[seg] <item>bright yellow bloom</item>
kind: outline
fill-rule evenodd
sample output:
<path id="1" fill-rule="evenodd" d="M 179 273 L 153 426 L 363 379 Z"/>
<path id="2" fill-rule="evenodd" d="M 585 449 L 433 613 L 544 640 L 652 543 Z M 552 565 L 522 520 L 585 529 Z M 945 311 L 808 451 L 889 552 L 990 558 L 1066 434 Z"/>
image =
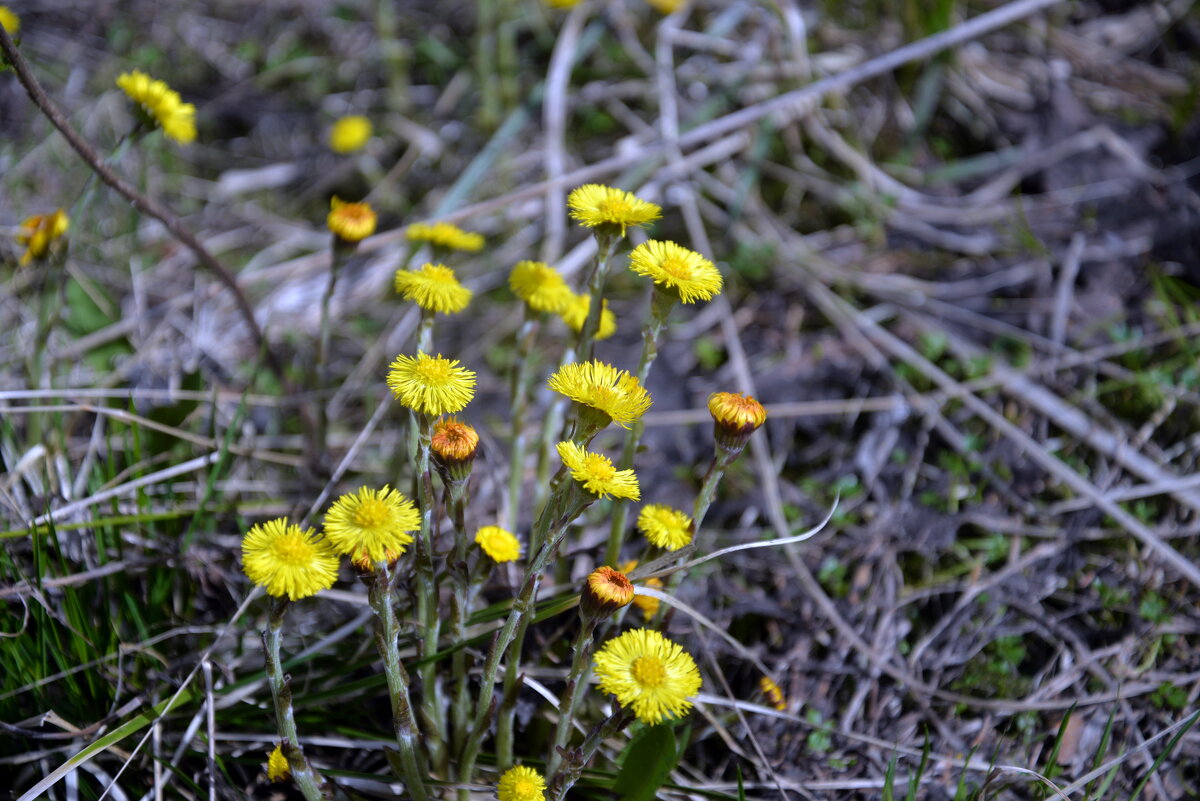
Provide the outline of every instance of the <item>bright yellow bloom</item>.
<path id="1" fill-rule="evenodd" d="M 579 295 L 572 294 L 568 304 L 560 313 L 561 318 L 571 329 L 577 333 L 581 331 L 590 311 L 591 297 L 587 292 Z M 599 327 L 595 339 L 599 341 L 606 339 L 614 334 L 617 326 L 614 313 L 608 308 L 608 300 L 603 300 Z"/>
<path id="2" fill-rule="evenodd" d="M 648 504 L 641 509 L 637 522 L 638 529 L 652 544 L 670 551 L 675 551 L 691 542 L 694 528 L 692 519 L 682 511 L 664 505 Z"/>
<path id="3" fill-rule="evenodd" d="M 752 396 L 736 393 L 719 392 L 711 394 L 708 400 L 708 408 L 716 424 L 720 427 L 747 434 L 752 432 L 764 424 L 767 414 L 765 408 Z"/>
<path id="4" fill-rule="evenodd" d="M 644 619 L 648 621 L 654 618 L 658 611 L 661 602 L 658 598 L 645 594 L 636 592 L 636 585 L 633 603 L 642 612 Z M 646 587 L 661 590 L 665 584 L 660 577 L 650 577 L 645 579 L 639 579 L 640 583 Z M 632 560 L 620 566 L 621 571 L 627 575 L 633 571 L 638 564 L 638 560 Z"/>
<path id="5" fill-rule="evenodd" d="M 65 235 L 69 227 L 69 218 L 61 208 L 51 214 L 45 215 L 35 215 L 28 218 L 21 224 L 21 229 L 16 238 L 19 243 L 25 245 L 26 249 L 20 260 L 20 265 L 25 265 L 35 258 L 41 258 L 47 254 L 55 241 Z"/>
<path id="6" fill-rule="evenodd" d="M 348 203 L 341 200 L 335 195 L 331 199 L 331 210 L 327 217 L 327 225 L 330 231 L 341 240 L 348 243 L 355 243 L 372 235 L 376 231 L 377 218 L 376 213 L 367 202 Z"/>
<path id="7" fill-rule="evenodd" d="M 190 103 L 184 103 L 179 93 L 173 90 L 164 81 L 153 79 L 142 71 L 135 70 L 129 73 L 121 73 L 116 82 L 129 98 L 139 105 L 147 115 L 151 116 L 167 137 L 171 138 L 182 144 L 188 144 L 196 138 L 195 115 L 195 106 Z"/>
<path id="8" fill-rule="evenodd" d="M 510 273 L 509 285 L 514 294 L 536 312 L 561 313 L 572 300 L 573 294 L 559 273 L 546 263 L 533 261 L 519 261 Z"/>
<path id="9" fill-rule="evenodd" d="M 603 455 L 590 452 L 572 442 L 564 441 L 557 444 L 556 448 L 564 465 L 568 468 L 573 478 L 588 491 L 602 499 L 611 496 L 640 501 L 640 489 L 635 472 L 631 469 L 617 470 L 609 459 Z"/>
<path id="10" fill-rule="evenodd" d="M 396 291 L 406 299 L 416 302 L 423 309 L 440 313 L 457 313 L 466 308 L 472 296 L 472 291 L 459 283 L 452 269 L 444 265 L 427 263 L 418 270 L 398 270 L 395 275 L 394 283 Z"/>
<path id="11" fill-rule="evenodd" d="M 506 771 L 501 777 L 497 786 L 497 794 L 499 801 L 543 801 L 546 787 L 544 779 L 535 769 L 523 766 L 515 766 Z"/>
<path id="12" fill-rule="evenodd" d="M 624 235 L 627 227 L 645 225 L 661 217 L 661 208 L 657 205 L 640 199 L 631 193 L 612 187 L 596 184 L 588 184 L 577 188 L 570 193 L 567 201 L 571 217 L 585 227 L 599 228 Z"/>
<path id="13" fill-rule="evenodd" d="M 12 36 L 18 33 L 20 29 L 20 18 L 6 6 L 0 4 L 0 25 Z"/>
<path id="14" fill-rule="evenodd" d="M 778 684 L 768 676 L 761 676 L 759 683 L 760 690 L 775 709 L 779 711 L 786 711 L 787 707 L 786 698 Z"/>
<path id="15" fill-rule="evenodd" d="M 634 248 L 630 256 L 630 269 L 637 274 L 649 277 L 657 284 L 677 294 L 682 303 L 692 303 L 699 299 L 707 301 L 721 292 L 723 278 L 712 262 L 695 252 L 669 241 L 650 240 Z"/>
<path id="16" fill-rule="evenodd" d="M 389 561 L 399 556 L 413 539 L 410 533 L 420 528 L 420 515 L 413 503 L 397 491 L 386 486 L 378 490 L 365 487 L 340 497 L 324 516 L 324 536 L 337 551 L 344 554 L 365 555 L 370 562 Z"/>
<path id="17" fill-rule="evenodd" d="M 699 672 L 691 656 L 678 645 L 653 630 L 634 629 L 608 641 L 595 655 L 594 668 L 600 690 L 616 696 L 621 706 L 633 709 L 639 720 L 654 725 L 664 720 L 681 716 L 693 705 L 689 698 L 700 690 L 702 682 Z"/>
<path id="18" fill-rule="evenodd" d="M 682 6 L 685 0 L 647 0 L 647 3 L 659 11 L 664 14 L 672 14 Z"/>
<path id="19" fill-rule="evenodd" d="M 546 5 L 549 7 L 559 9 L 566 9 L 571 8 L 578 4 L 579 0 L 544 0 Z"/>
<path id="20" fill-rule="evenodd" d="M 286 596 L 294 601 L 313 595 L 332 586 L 336 580 L 339 560 L 336 553 L 327 541 L 316 539 L 313 529 L 305 530 L 283 518 L 253 526 L 242 541 L 243 570 L 253 583 L 264 588 L 272 596 Z"/>
<path id="21" fill-rule="evenodd" d="M 435 416 L 459 411 L 473 399 L 476 376 L 474 372 L 460 365 L 459 361 L 420 353 L 416 357 L 398 355 L 390 367 L 387 382 L 395 397 L 405 406 L 416 411 Z"/>
<path id="22" fill-rule="evenodd" d="M 474 540 L 486 554 L 497 563 L 516 561 L 521 555 L 521 546 L 519 540 L 510 532 L 498 526 L 490 525 L 479 528 Z"/>
<path id="23" fill-rule="evenodd" d="M 434 223 L 412 223 L 406 230 L 406 238 L 411 242 L 426 242 L 436 247 L 440 247 L 449 250 L 458 250 L 470 252 L 476 252 L 482 249 L 484 242 L 483 235 L 473 232 L 468 232 L 449 222 L 436 222 Z"/>
<path id="24" fill-rule="evenodd" d="M 268 757 L 267 778 L 272 782 L 281 782 L 286 780 L 290 775 L 290 767 L 287 759 L 282 752 L 281 744 L 277 744 L 273 750 L 269 753 Z"/>
<path id="25" fill-rule="evenodd" d="M 373 130 L 370 120 L 363 116 L 357 115 L 350 115 L 338 119 L 332 127 L 329 136 L 329 146 L 335 152 L 341 154 L 347 154 L 358 150 L 364 146 L 371 137 Z"/>
<path id="26" fill-rule="evenodd" d="M 627 428 L 642 416 L 652 403 L 649 394 L 631 374 L 597 360 L 588 362 L 567 364 L 563 366 L 548 379 L 549 388 L 564 395 L 574 401 L 602 412 L 623 428 Z"/>

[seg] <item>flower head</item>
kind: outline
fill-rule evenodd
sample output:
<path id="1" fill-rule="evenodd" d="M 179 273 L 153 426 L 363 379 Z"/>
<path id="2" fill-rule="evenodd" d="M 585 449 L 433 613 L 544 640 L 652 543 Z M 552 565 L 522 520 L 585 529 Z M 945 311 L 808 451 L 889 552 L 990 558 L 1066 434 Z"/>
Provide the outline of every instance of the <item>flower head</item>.
<path id="1" fill-rule="evenodd" d="M 598 410 L 623 428 L 629 428 L 629 424 L 639 419 L 651 405 L 651 398 L 635 377 L 608 364 L 595 360 L 583 363 L 565 364 L 548 379 L 549 388 L 564 395 L 577 403 Z"/>
<path id="2" fill-rule="evenodd" d="M 623 237 L 627 227 L 645 225 L 661 217 L 661 209 L 658 205 L 641 200 L 630 192 L 599 184 L 588 184 L 577 188 L 569 194 L 567 202 L 571 217 L 584 226 L 614 233 L 619 232 Z"/>
<path id="3" fill-rule="evenodd" d="M 474 540 L 486 554 L 493 560 L 498 563 L 514 561 L 520 557 L 521 547 L 519 540 L 510 532 L 498 526 L 490 525 L 479 528 Z"/>
<path id="4" fill-rule="evenodd" d="M 759 686 L 760 690 L 766 698 L 777 711 L 786 711 L 787 707 L 787 703 L 786 698 L 778 684 L 771 678 L 764 675 L 759 679 Z"/>
<path id="5" fill-rule="evenodd" d="M 628 605 L 633 601 L 635 594 L 633 585 L 623 573 L 607 566 L 598 568 L 588 575 L 581 597 L 581 611 L 586 617 L 601 618 L 607 617 L 617 610 Z"/>
<path id="6" fill-rule="evenodd" d="M 571 302 L 573 295 L 560 274 L 544 262 L 522 261 L 516 264 L 510 274 L 509 285 L 515 295 L 527 304 L 532 309 L 539 312 L 559 313 Z"/>
<path id="7" fill-rule="evenodd" d="M 535 769 L 523 766 L 516 766 L 507 770 L 501 777 L 497 786 L 497 794 L 499 801 L 543 801 L 546 787 L 544 779 Z"/>
<path id="8" fill-rule="evenodd" d="M 599 686 L 603 692 L 615 695 L 622 706 L 633 710 L 640 721 L 651 724 L 680 716 L 688 711 L 693 704 L 687 698 L 699 692 L 702 681 L 693 659 L 678 645 L 653 630 L 634 629 L 608 641 L 597 653 L 594 660 L 594 667 Z"/>
<path id="9" fill-rule="evenodd" d="M 17 236 L 17 241 L 27 247 L 20 260 L 20 265 L 28 264 L 32 259 L 44 257 L 50 250 L 55 241 L 65 235 L 69 227 L 69 218 L 61 208 L 48 215 L 35 215 L 28 218 L 21 224 L 21 229 Z"/>
<path id="10" fill-rule="evenodd" d="M 466 231 L 451 223 L 445 222 L 415 223 L 408 226 L 405 237 L 411 242 L 426 242 L 435 247 L 439 247 L 448 250 L 457 250 L 469 252 L 476 252 L 482 249 L 485 240 L 481 234 Z"/>
<path id="11" fill-rule="evenodd" d="M 637 592 L 636 585 L 633 603 L 641 612 L 645 620 L 652 620 L 657 613 L 661 602 L 657 597 Z M 638 581 L 646 587 L 660 590 L 664 587 L 664 583 L 660 577 L 649 577 Z M 621 571 L 627 575 L 633 571 L 638 564 L 637 560 L 632 560 L 620 566 Z"/>
<path id="12" fill-rule="evenodd" d="M 0 4 L 0 27 L 3 27 L 11 36 L 17 34 L 20 29 L 20 18 L 6 6 Z"/>
<path id="13" fill-rule="evenodd" d="M 139 70 L 120 74 L 116 82 L 129 98 L 140 106 L 143 111 L 161 128 L 166 136 L 182 144 L 188 144 L 196 138 L 195 107 L 192 103 L 184 103 L 180 95 L 163 81 L 154 79 Z"/>
<path id="14" fill-rule="evenodd" d="M 377 217 L 375 212 L 369 204 L 364 202 L 347 203 L 334 196 L 331 200 L 331 210 L 327 217 L 327 227 L 340 240 L 347 243 L 356 243 L 373 234 L 376 229 Z"/>
<path id="15" fill-rule="evenodd" d="M 243 570 L 253 583 L 264 588 L 272 596 L 286 596 L 294 601 L 313 595 L 332 586 L 336 579 L 338 568 L 338 556 L 328 542 L 316 539 L 314 530 L 303 530 L 283 517 L 252 527 L 242 540 Z"/>
<path id="16" fill-rule="evenodd" d="M 684 303 L 692 303 L 698 300 L 709 300 L 721 291 L 723 278 L 712 262 L 695 252 L 669 241 L 650 240 L 634 248 L 630 256 L 630 269 L 637 274 L 649 277 L 664 290 L 674 293 Z"/>
<path id="17" fill-rule="evenodd" d="M 652 6 L 660 12 L 664 14 L 669 14 L 673 13 L 683 5 L 683 0 L 647 0 L 647 3 Z"/>
<path id="18" fill-rule="evenodd" d="M 453 417 L 440 419 L 434 424 L 431 439 L 431 449 L 439 460 L 446 465 L 464 462 L 474 458 L 479 442 L 479 435 L 471 425 L 459 421 Z"/>
<path id="19" fill-rule="evenodd" d="M 420 353 L 416 357 L 398 355 L 390 367 L 387 382 L 395 397 L 405 406 L 418 412 L 435 416 L 460 411 L 473 399 L 476 376 L 474 372 L 460 365 L 459 361 Z"/>
<path id="20" fill-rule="evenodd" d="M 748 440 L 749 436 L 765 422 L 767 414 L 765 408 L 753 396 L 737 393 L 718 392 L 710 395 L 708 401 L 708 408 L 714 420 L 714 438 L 719 446 L 728 449 L 741 449 Z"/>
<path id="21" fill-rule="evenodd" d="M 268 780 L 272 782 L 281 782 L 286 780 L 290 775 L 290 768 L 289 763 L 285 755 L 283 754 L 281 744 L 277 744 L 268 756 L 267 771 Z"/>
<path id="22" fill-rule="evenodd" d="M 418 270 L 398 270 L 395 275 L 394 283 L 396 291 L 406 299 L 416 302 L 423 309 L 440 313 L 457 313 L 465 309 L 472 296 L 472 291 L 459 283 L 452 269 L 441 264 L 431 264 L 427 263 Z"/>
<path id="23" fill-rule="evenodd" d="M 372 563 L 397 558 L 412 541 L 411 532 L 420 528 L 420 516 L 414 504 L 397 491 L 386 486 L 378 490 L 365 487 L 339 497 L 324 517 L 324 536 L 338 552 L 366 557 Z"/>
<path id="24" fill-rule="evenodd" d="M 358 115 L 343 116 L 335 122 L 330 131 L 329 138 L 329 147 L 338 154 L 347 154 L 358 150 L 364 146 L 370 138 L 373 132 L 372 124 L 368 118 Z"/>
<path id="25" fill-rule="evenodd" d="M 563 320 L 575 333 L 580 333 L 590 312 L 591 302 L 591 295 L 587 293 L 579 294 L 572 294 L 566 306 L 560 311 L 560 315 Z M 595 339 L 599 341 L 606 339 L 616 333 L 616 323 L 615 316 L 608 306 L 608 302 L 605 298 L 602 302 L 600 323 Z"/>
<path id="26" fill-rule="evenodd" d="M 601 498 L 612 497 L 640 500 L 640 489 L 635 472 L 631 469 L 617 470 L 609 459 L 603 455 L 590 452 L 573 442 L 565 441 L 557 444 L 556 448 L 564 465 L 570 472 L 573 478 L 589 492 Z"/>
<path id="27" fill-rule="evenodd" d="M 691 542 L 694 528 L 692 519 L 682 511 L 664 505 L 648 504 L 641 509 L 637 521 L 638 530 L 654 545 L 670 551 L 675 551 Z"/>

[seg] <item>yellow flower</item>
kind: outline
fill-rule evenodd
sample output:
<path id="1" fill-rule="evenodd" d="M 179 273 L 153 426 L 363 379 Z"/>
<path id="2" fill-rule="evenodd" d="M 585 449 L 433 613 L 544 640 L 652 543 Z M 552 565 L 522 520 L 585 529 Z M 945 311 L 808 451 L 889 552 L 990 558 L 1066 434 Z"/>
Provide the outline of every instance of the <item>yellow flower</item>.
<path id="1" fill-rule="evenodd" d="M 473 371 L 461 366 L 459 361 L 420 353 L 416 357 L 398 355 L 390 367 L 387 382 L 395 397 L 405 406 L 418 412 L 435 416 L 459 411 L 473 399 L 476 375 Z"/>
<path id="2" fill-rule="evenodd" d="M 286 780 L 290 775 L 290 767 L 287 759 L 282 752 L 281 744 L 277 744 L 273 750 L 269 753 L 268 757 L 267 778 L 272 782 L 281 782 Z"/>
<path id="3" fill-rule="evenodd" d="M 509 285 L 514 294 L 536 312 L 559 313 L 571 302 L 573 294 L 559 273 L 546 263 L 533 261 L 519 261 L 510 273 Z"/>
<path id="4" fill-rule="evenodd" d="M 720 292 L 722 287 L 722 277 L 712 262 L 695 252 L 669 241 L 650 240 L 634 248 L 630 256 L 630 269 L 637 274 L 649 277 L 657 284 L 677 294 L 683 303 L 692 303 L 699 299 L 707 301 Z"/>
<path id="5" fill-rule="evenodd" d="M 20 29 L 20 18 L 6 6 L 0 4 L 0 24 L 11 36 L 17 34 Z"/>
<path id="6" fill-rule="evenodd" d="M 573 294 L 565 307 L 560 313 L 561 318 L 571 329 L 577 333 L 581 331 L 590 311 L 591 296 L 587 293 L 577 295 Z M 608 308 L 608 300 L 603 300 L 599 327 L 595 338 L 597 342 L 606 339 L 614 334 L 616 330 L 615 314 Z"/>
<path id="7" fill-rule="evenodd" d="M 475 537 L 475 541 L 486 554 L 497 563 L 516 561 L 521 555 L 521 546 L 519 541 L 512 533 L 498 526 L 489 525 L 480 528 Z"/>
<path id="8" fill-rule="evenodd" d="M 398 270 L 395 275 L 394 283 L 396 291 L 406 299 L 415 302 L 424 309 L 440 313 L 458 313 L 467 307 L 473 292 L 459 283 L 452 269 L 441 264 L 436 265 L 427 263 L 418 270 Z"/>
<path id="9" fill-rule="evenodd" d="M 571 8 L 578 4 L 579 0 L 545 0 L 545 4 L 550 8 L 563 9 Z"/>
<path id="10" fill-rule="evenodd" d="M 685 0 L 647 0 L 647 3 L 659 11 L 664 14 L 672 14 L 682 6 Z"/>
<path id="11" fill-rule="evenodd" d="M 634 600 L 635 594 L 634 586 L 623 573 L 607 566 L 598 568 L 588 575 L 580 600 L 582 613 L 587 617 L 607 617 L 617 610 L 628 605 Z"/>
<path id="12" fill-rule="evenodd" d="M 608 641 L 595 655 L 594 668 L 599 687 L 603 692 L 615 695 L 621 706 L 633 709 L 639 720 L 654 725 L 664 720 L 681 716 L 693 705 L 688 699 L 700 690 L 702 681 L 692 657 L 679 646 L 654 630 L 634 629 Z"/>
<path id="13" fill-rule="evenodd" d="M 363 116 L 357 115 L 350 115 L 338 119 L 332 127 L 329 136 L 329 146 L 335 152 L 341 154 L 347 154 L 358 150 L 364 146 L 371 137 L 373 130 L 370 120 Z"/>
<path id="14" fill-rule="evenodd" d="M 167 137 L 171 138 L 182 144 L 188 144 L 196 138 L 195 115 L 195 106 L 190 103 L 184 103 L 179 93 L 173 90 L 163 81 L 154 79 L 139 70 L 120 74 L 116 82 L 129 98 L 140 106 L 146 114 L 152 117 Z"/>
<path id="15" fill-rule="evenodd" d="M 515 766 L 506 771 L 501 777 L 497 786 L 497 795 L 500 801 L 543 801 L 546 788 L 544 778 L 533 768 L 522 766 Z"/>
<path id="16" fill-rule="evenodd" d="M 331 209 L 327 217 L 327 227 L 339 239 L 348 243 L 355 243 L 372 235 L 376 231 L 377 215 L 369 204 L 364 202 L 346 203 L 334 195 L 331 199 Z"/>
<path id="17" fill-rule="evenodd" d="M 365 487 L 340 497 L 324 516 L 324 536 L 337 551 L 344 554 L 365 555 L 370 562 L 389 561 L 399 556 L 413 539 L 410 532 L 420 528 L 420 515 L 413 503 L 397 491 L 386 486 L 378 490 Z"/>
<path id="18" fill-rule="evenodd" d="M 572 442 L 564 441 L 557 444 L 556 448 L 564 465 L 568 468 L 573 478 L 588 491 L 602 499 L 611 496 L 640 501 L 640 490 L 635 472 L 631 469 L 617 470 L 609 459 L 603 455 L 590 452 Z"/>
<path id="19" fill-rule="evenodd" d="M 474 458 L 479 441 L 479 435 L 471 425 L 459 421 L 453 417 L 438 420 L 434 425 L 431 440 L 431 448 L 437 457 L 445 464 L 454 464 L 464 462 Z"/>
<path id="20" fill-rule="evenodd" d="M 644 201 L 626 191 L 598 184 L 589 184 L 577 188 L 570 193 L 567 201 L 571 217 L 584 226 L 614 233 L 618 231 L 624 236 L 627 227 L 645 225 L 661 217 L 661 209 L 658 205 Z"/>
<path id="21" fill-rule="evenodd" d="M 264 588 L 272 596 L 286 596 L 295 601 L 315 594 L 332 586 L 337 577 L 338 556 L 327 541 L 316 539 L 313 530 L 303 530 L 283 517 L 252 527 L 242 540 L 243 570 L 253 583 Z"/>
<path id="22" fill-rule="evenodd" d="M 658 598 L 637 592 L 635 587 L 635 595 L 632 603 L 639 608 L 645 620 L 650 621 L 657 613 L 661 602 Z M 665 584 L 660 577 L 650 577 L 639 581 L 643 586 L 661 590 Z M 632 560 L 621 566 L 621 571 L 627 575 L 633 571 L 638 564 L 637 560 Z"/>
<path id="23" fill-rule="evenodd" d="M 786 698 L 778 684 L 768 676 L 761 676 L 759 683 L 760 690 L 766 698 L 777 711 L 786 711 L 787 707 Z"/>
<path id="24" fill-rule="evenodd" d="M 719 392 L 711 394 L 708 400 L 708 408 L 714 420 L 715 437 L 718 443 L 726 447 L 739 447 L 744 445 L 750 434 L 763 425 L 767 415 L 765 408 L 751 396 L 738 393 Z"/>
<path id="25" fill-rule="evenodd" d="M 664 505 L 650 504 L 643 507 L 638 516 L 637 525 L 639 530 L 652 544 L 670 551 L 675 551 L 691 542 L 693 533 L 693 520 L 682 511 Z"/>
<path id="26" fill-rule="evenodd" d="M 445 222 L 434 223 L 413 223 L 406 229 L 406 238 L 412 242 L 426 242 L 436 247 L 440 247 L 449 250 L 458 250 L 470 252 L 476 252 L 482 249 L 485 240 L 481 234 L 466 231 L 451 223 Z"/>
<path id="27" fill-rule="evenodd" d="M 652 401 L 648 393 L 632 375 L 600 361 L 594 360 L 589 362 L 568 364 L 563 366 L 548 379 L 549 388 L 564 395 L 574 401 L 602 412 L 623 428 L 629 428 L 629 424 L 639 419 L 651 405 Z"/>
<path id="28" fill-rule="evenodd" d="M 21 229 L 17 236 L 17 241 L 27 247 L 20 260 L 20 265 L 25 265 L 35 258 L 40 258 L 46 255 L 55 241 L 65 235 L 69 227 L 69 218 L 61 208 L 51 214 L 45 215 L 35 215 L 28 218 L 21 224 Z"/>

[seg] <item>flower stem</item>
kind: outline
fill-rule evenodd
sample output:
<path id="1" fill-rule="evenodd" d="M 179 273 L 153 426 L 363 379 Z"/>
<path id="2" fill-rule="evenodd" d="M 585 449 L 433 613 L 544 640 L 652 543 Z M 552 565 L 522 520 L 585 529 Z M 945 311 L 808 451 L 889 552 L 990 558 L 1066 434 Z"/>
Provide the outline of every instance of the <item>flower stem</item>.
<path id="1" fill-rule="evenodd" d="M 579 778 L 583 769 L 591 760 L 603 742 L 629 725 L 634 718 L 634 711 L 626 708 L 619 708 L 590 734 L 581 746 L 572 753 L 570 759 L 551 775 L 548 784 L 548 801 L 560 801 Z"/>
<path id="2" fill-rule="evenodd" d="M 591 299 L 588 315 L 582 328 L 576 349 L 580 361 L 589 361 L 592 357 L 596 335 L 599 329 L 603 306 L 602 293 L 610 262 L 619 239 L 616 235 L 597 231 L 595 235 L 597 242 L 597 257 L 587 284 Z"/>
<path id="3" fill-rule="evenodd" d="M 453 578 L 451 606 L 449 623 L 453 644 L 462 644 L 466 637 L 466 619 L 469 614 L 472 596 L 471 587 L 472 583 L 467 562 L 467 535 L 465 527 L 465 509 L 467 494 L 467 481 L 450 481 L 447 487 L 449 513 L 454 527 L 455 547 L 453 562 L 448 567 L 448 573 Z M 470 711 L 466 664 L 466 649 L 459 647 L 451 656 L 451 668 L 454 691 L 451 708 L 451 753 L 460 754 L 468 731 Z"/>
<path id="4" fill-rule="evenodd" d="M 422 633 L 420 653 L 424 662 L 419 669 L 421 684 L 421 700 L 419 711 L 423 726 L 427 750 L 434 765 L 441 767 L 447 764 L 446 741 L 446 722 L 441 700 L 435 661 L 429 659 L 437 650 L 441 622 L 438 615 L 440 588 L 434 565 L 434 546 L 432 534 L 432 524 L 435 502 L 430 465 L 431 437 L 432 420 L 428 414 L 413 412 L 418 433 L 416 469 L 417 497 L 420 521 L 415 558 L 417 577 L 417 610 Z"/>
<path id="5" fill-rule="evenodd" d="M 266 657 L 266 672 L 274 706 L 278 730 L 284 744 L 283 751 L 288 760 L 290 771 L 298 787 L 307 801 L 322 801 L 325 797 L 322 789 L 323 781 L 315 769 L 311 766 L 300 745 L 295 721 L 289 677 L 283 674 L 280 656 L 282 637 L 282 625 L 289 601 L 285 597 L 272 598 L 267 628 L 263 633 L 263 640 Z"/>
<path id="6" fill-rule="evenodd" d="M 417 734 L 409 691 L 409 678 L 400 660 L 398 639 L 399 627 L 395 612 L 395 568 L 388 568 L 385 563 L 378 565 L 369 592 L 369 602 L 377 618 L 376 644 L 382 658 L 392 711 L 395 733 L 404 774 L 403 778 L 414 801 L 428 801 L 416 751 Z"/>
<path id="7" fill-rule="evenodd" d="M 592 648 L 593 637 L 598 621 L 596 617 L 587 617 L 583 621 L 574 643 L 572 662 L 559 705 L 559 713 L 554 742 L 547 765 L 546 775 L 555 774 L 562 763 L 561 747 L 565 749 L 570 739 L 572 724 L 574 720 L 586 686 Z"/>

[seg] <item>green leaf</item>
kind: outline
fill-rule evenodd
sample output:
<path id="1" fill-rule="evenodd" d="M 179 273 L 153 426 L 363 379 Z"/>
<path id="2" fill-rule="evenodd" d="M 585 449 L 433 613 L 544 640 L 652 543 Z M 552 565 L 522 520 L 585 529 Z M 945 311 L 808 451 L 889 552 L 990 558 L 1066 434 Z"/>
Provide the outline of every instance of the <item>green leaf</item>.
<path id="1" fill-rule="evenodd" d="M 675 738 L 670 726 L 662 724 L 644 728 L 631 739 L 622 754 L 620 770 L 612 787 L 620 795 L 622 801 L 651 801 L 677 763 L 680 755 Z"/>

